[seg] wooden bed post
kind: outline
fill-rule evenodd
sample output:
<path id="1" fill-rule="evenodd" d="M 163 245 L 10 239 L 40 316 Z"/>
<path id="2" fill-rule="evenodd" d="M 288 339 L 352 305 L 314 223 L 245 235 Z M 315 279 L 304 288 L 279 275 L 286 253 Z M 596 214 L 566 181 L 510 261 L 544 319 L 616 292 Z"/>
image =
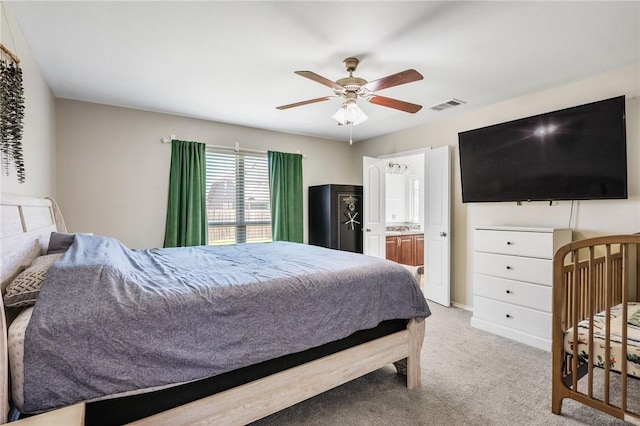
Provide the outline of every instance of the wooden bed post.
<path id="1" fill-rule="evenodd" d="M 50 201 L 52 206 L 52 212 L 54 220 L 56 227 L 56 232 L 67 233 L 67 228 L 61 212 L 56 202 L 53 198 L 47 197 L 46 199 Z"/>
<path id="2" fill-rule="evenodd" d="M 419 388 L 421 381 L 421 349 L 424 341 L 425 331 L 424 318 L 414 318 L 409 321 L 406 328 L 407 336 L 407 357 L 393 363 L 396 369 L 398 374 L 406 377 L 408 390 Z"/>
<path id="3" fill-rule="evenodd" d="M 420 359 L 421 355 L 421 351 L 425 336 L 425 323 L 424 318 L 412 318 L 407 327 L 410 335 L 407 362 L 407 386 L 410 390 L 418 388 L 421 382 L 421 364 Z"/>

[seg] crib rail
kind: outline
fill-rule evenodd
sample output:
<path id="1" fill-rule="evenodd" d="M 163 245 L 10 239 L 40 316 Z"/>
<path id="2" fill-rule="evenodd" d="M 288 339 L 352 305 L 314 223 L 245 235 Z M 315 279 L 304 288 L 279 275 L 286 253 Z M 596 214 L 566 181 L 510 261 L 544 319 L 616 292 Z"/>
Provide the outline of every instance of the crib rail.
<path id="1" fill-rule="evenodd" d="M 640 246 L 640 235 L 621 235 L 588 239 L 569 244 L 559 249 L 554 258 L 553 315 L 552 351 L 553 365 L 552 412 L 560 414 L 563 398 L 571 398 L 622 419 L 640 423 L 640 409 L 629 407 L 629 396 L 628 329 L 624 320 L 619 344 L 612 341 L 612 308 L 618 313 L 617 305 L 621 306 L 621 318 L 628 319 L 628 302 L 637 301 L 640 296 L 640 279 L 638 272 L 638 250 Z M 594 345 L 604 345 L 604 361 L 596 362 L 594 354 Z M 587 338 L 579 336 L 578 324 L 585 319 L 587 324 Z M 595 315 L 604 311 L 604 326 L 596 329 Z M 620 353 L 616 352 L 620 366 L 612 359 L 612 343 L 620 346 Z M 571 350 L 565 350 L 565 334 L 571 345 Z M 604 334 L 604 341 L 595 337 L 597 331 Z M 635 380 L 634 386 L 640 386 L 640 380 Z"/>
<path id="2" fill-rule="evenodd" d="M 613 304 L 622 303 L 622 253 L 611 253 L 609 266 L 611 274 L 612 285 L 607 288 L 606 283 L 607 266 L 605 257 L 594 258 L 590 261 L 582 261 L 565 265 L 563 282 L 565 291 L 563 296 L 566 302 L 562 307 L 567 310 L 563 315 L 565 331 L 574 326 L 574 317 L 578 322 L 591 316 L 591 306 L 595 312 L 600 312 L 606 309 L 607 301 L 607 290 L 611 292 L 610 296 Z"/>

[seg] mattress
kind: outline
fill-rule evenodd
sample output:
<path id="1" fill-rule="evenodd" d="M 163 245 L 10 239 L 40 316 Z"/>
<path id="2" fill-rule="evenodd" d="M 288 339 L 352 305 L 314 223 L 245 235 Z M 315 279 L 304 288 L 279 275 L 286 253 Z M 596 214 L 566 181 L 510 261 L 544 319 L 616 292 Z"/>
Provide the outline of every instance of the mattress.
<path id="1" fill-rule="evenodd" d="M 9 366 L 11 377 L 11 394 L 13 403 L 19 411 L 23 411 L 24 403 L 24 345 L 26 329 L 33 312 L 34 306 L 30 306 L 21 311 L 19 315 L 13 321 L 8 330 L 8 348 Z M 153 392 L 159 390 L 166 389 L 184 384 L 183 383 L 169 385 L 150 387 L 149 388 L 120 393 L 90 400 L 88 402 L 117 398 Z"/>
<path id="2" fill-rule="evenodd" d="M 24 338 L 26 329 L 34 307 L 30 306 L 22 311 L 13 321 L 8 330 L 8 350 L 9 364 L 11 376 L 11 392 L 14 403 L 20 410 L 24 403 Z"/>
<path id="3" fill-rule="evenodd" d="M 359 331 L 344 339 L 299 353 L 289 355 L 215 377 L 174 385 L 160 386 L 112 395 L 87 401 L 85 420 L 86 426 L 114 426 L 128 423 L 199 399 L 259 379 L 313 360 L 405 329 L 407 320 L 392 320 L 383 322 L 373 329 Z M 11 375 L 11 388 L 14 405 L 21 411 L 24 403 L 24 376 L 23 372 L 24 342 L 24 334 L 33 311 L 33 305 L 23 310 L 9 327 L 9 360 Z"/>
<path id="4" fill-rule="evenodd" d="M 622 363 L 622 327 L 627 325 L 627 369 L 628 375 L 640 378 L 640 303 L 636 302 L 629 302 L 626 322 L 622 317 L 623 304 L 612 307 L 610 311 L 611 324 L 610 343 L 610 355 L 609 366 L 612 371 L 620 372 Z M 593 346 L 594 366 L 604 368 L 606 360 L 605 356 L 606 326 L 606 311 L 594 315 L 594 341 Z M 579 362 L 588 362 L 589 346 L 589 320 L 585 319 L 578 324 L 578 342 L 577 349 Z M 566 353 L 574 354 L 573 327 L 564 333 L 564 348 Z"/>

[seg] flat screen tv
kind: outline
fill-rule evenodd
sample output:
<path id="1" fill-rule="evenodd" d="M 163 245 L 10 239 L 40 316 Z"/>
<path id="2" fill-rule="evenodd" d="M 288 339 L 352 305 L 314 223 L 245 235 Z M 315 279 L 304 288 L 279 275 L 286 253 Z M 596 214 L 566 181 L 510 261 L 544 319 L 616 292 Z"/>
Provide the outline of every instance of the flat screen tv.
<path id="1" fill-rule="evenodd" d="M 540 201 L 566 200 L 621 199 L 627 198 L 627 181 L 625 104 L 624 95 L 613 98 L 459 133 L 459 148 L 463 202 Z"/>

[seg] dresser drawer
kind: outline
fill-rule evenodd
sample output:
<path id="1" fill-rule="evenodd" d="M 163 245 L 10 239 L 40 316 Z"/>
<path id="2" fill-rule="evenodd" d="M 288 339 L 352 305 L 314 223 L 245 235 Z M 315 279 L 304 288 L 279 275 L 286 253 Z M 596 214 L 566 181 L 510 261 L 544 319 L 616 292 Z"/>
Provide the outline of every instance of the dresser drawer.
<path id="1" fill-rule="evenodd" d="M 530 282 L 548 286 L 552 286 L 552 260 L 512 256 L 475 252 L 474 255 L 474 272 L 477 274 L 489 275 L 513 280 Z"/>
<path id="2" fill-rule="evenodd" d="M 552 288 L 548 286 L 539 285 L 516 281 L 486 275 L 474 274 L 474 295 L 482 296 L 488 298 L 550 313 L 552 298 Z"/>
<path id="3" fill-rule="evenodd" d="M 476 229 L 474 236 L 474 247 L 475 251 L 518 256 L 522 256 L 551 259 L 554 253 L 554 234 L 551 232 L 536 232 Z"/>
<path id="4" fill-rule="evenodd" d="M 552 318 L 550 313 L 546 313 L 493 300 L 478 296 L 474 296 L 474 309 L 473 316 L 478 319 L 488 321 L 497 325 L 520 331 L 546 339 L 551 339 L 551 328 Z"/>

